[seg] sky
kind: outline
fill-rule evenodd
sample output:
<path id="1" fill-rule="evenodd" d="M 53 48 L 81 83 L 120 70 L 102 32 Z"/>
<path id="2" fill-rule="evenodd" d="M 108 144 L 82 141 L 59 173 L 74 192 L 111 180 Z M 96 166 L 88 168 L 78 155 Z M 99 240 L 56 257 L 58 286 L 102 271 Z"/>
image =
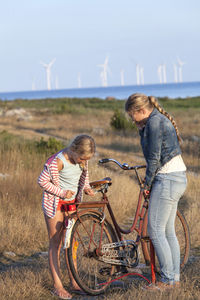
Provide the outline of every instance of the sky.
<path id="1" fill-rule="evenodd" d="M 0 92 L 38 90 L 43 90 L 47 89 L 46 69 L 42 66 L 41 62 L 48 64 L 55 58 L 56 59 L 51 68 L 51 89 L 57 89 L 78 88 L 78 76 L 81 87 L 95 87 L 102 86 L 101 70 L 100 66 L 108 56 L 109 71 L 107 75 L 107 85 L 112 86 L 117 86 L 121 84 L 121 70 L 124 70 L 124 85 L 133 85 L 137 84 L 136 67 L 137 63 L 143 71 L 144 84 L 150 84 L 159 83 L 158 66 L 164 64 L 166 68 L 166 82 L 174 82 L 174 73 L 173 64 L 178 65 L 178 59 L 185 63 L 182 67 L 182 82 L 200 81 L 200 0 L 169 0 L 165 1 L 157 0 L 30 0 L 0 0 Z"/>

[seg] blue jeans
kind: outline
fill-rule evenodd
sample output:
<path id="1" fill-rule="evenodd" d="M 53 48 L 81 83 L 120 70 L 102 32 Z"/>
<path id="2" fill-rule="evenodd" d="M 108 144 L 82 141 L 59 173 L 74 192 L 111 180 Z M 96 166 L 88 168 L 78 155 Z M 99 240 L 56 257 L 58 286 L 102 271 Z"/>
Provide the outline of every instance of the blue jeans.
<path id="1" fill-rule="evenodd" d="M 166 283 L 172 284 L 176 281 L 180 281 L 180 249 L 178 241 L 176 236 L 175 229 L 175 220 L 178 202 L 180 198 L 183 194 L 186 188 L 187 183 L 186 172 L 171 172 L 173 173 L 161 174 L 157 174 L 153 182 L 152 187 L 149 204 L 148 215 L 148 232 L 154 246 L 157 257 L 160 265 L 161 275 L 161 280 Z"/>

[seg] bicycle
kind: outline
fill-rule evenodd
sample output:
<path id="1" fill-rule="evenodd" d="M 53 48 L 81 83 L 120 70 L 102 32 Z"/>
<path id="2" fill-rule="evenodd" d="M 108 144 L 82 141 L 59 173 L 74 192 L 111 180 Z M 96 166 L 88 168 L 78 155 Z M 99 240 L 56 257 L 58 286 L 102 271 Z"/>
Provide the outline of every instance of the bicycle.
<path id="1" fill-rule="evenodd" d="M 91 201 L 76 203 L 77 209 L 71 216 L 74 220 L 69 239 L 69 248 L 67 248 L 67 252 L 70 269 L 78 285 L 86 292 L 91 295 L 97 295 L 105 291 L 111 282 L 115 280 L 123 271 L 127 272 L 128 268 L 135 268 L 139 263 L 138 247 L 141 242 L 142 251 L 146 265 L 150 266 L 151 256 L 147 228 L 148 198 L 143 195 L 143 181 L 138 171 L 147 167 L 145 165 L 133 166 L 126 164 L 120 164 L 117 160 L 105 158 L 99 161 L 100 164 L 111 162 L 115 162 L 122 170 L 134 170 L 140 189 L 136 211 L 132 226 L 127 230 L 122 229 L 117 222 L 108 199 L 107 192 L 112 183 L 111 178 L 107 177 L 101 180 L 95 181 L 90 183 L 91 187 L 102 194 L 101 201 Z M 184 267 L 188 260 L 190 247 L 190 238 L 188 226 L 184 217 L 179 211 L 177 211 L 176 224 L 176 233 L 180 244 L 181 254 L 181 267 Z M 136 240 L 124 240 L 122 234 L 126 235 L 136 230 L 137 235 Z M 105 213 L 106 207 L 109 214 L 112 224 L 107 219 Z M 139 274 L 137 274 L 149 282 L 147 278 Z"/>

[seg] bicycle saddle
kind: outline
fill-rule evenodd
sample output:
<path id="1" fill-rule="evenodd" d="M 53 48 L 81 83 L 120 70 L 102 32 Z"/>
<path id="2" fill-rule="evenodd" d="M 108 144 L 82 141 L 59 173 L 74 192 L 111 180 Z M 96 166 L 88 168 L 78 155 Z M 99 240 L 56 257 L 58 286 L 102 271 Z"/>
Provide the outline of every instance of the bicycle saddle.
<path id="1" fill-rule="evenodd" d="M 112 183 L 112 179 L 109 177 L 107 177 L 101 180 L 90 182 L 90 186 L 94 188 L 98 188 L 105 184 L 111 185 Z"/>

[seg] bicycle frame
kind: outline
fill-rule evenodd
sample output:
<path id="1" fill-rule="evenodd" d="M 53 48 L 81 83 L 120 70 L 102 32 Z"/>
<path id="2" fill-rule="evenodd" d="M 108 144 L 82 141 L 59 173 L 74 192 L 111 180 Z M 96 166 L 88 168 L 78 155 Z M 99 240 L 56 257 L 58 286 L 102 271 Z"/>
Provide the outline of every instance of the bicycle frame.
<path id="1" fill-rule="evenodd" d="M 102 195 L 102 201 L 94 201 L 77 203 L 77 210 L 75 214 L 82 224 L 86 232 L 88 233 L 87 229 L 81 221 L 80 217 L 86 213 L 90 212 L 97 213 L 97 211 L 93 208 L 101 208 L 102 212 L 101 231 L 100 238 L 98 244 L 99 245 L 95 245 L 96 249 L 96 255 L 100 257 L 104 254 L 101 252 L 102 245 L 102 239 L 103 231 L 105 216 L 105 209 L 107 208 L 116 234 L 119 241 L 124 241 L 122 234 L 126 235 L 135 231 L 137 232 L 137 238 L 134 242 L 137 247 L 142 239 L 150 241 L 151 253 L 151 282 L 155 284 L 155 256 L 153 246 L 151 242 L 148 237 L 142 237 L 142 230 L 144 222 L 144 217 L 146 212 L 148 208 L 148 199 L 144 196 L 143 191 L 143 184 L 141 179 L 137 171 L 138 168 L 143 168 L 146 166 L 139 166 L 134 168 L 140 187 L 140 189 L 137 206 L 133 222 L 131 227 L 127 230 L 122 229 L 118 224 L 106 194 L 108 189 L 108 185 L 101 191 Z M 93 237 L 95 228 L 94 227 L 90 235 L 90 241 L 89 245 L 94 244 Z M 134 275 L 138 275 L 150 283 L 148 279 L 142 275 L 134 272 Z M 133 273 L 127 273 L 124 277 Z M 126 245 L 121 245 L 123 249 Z"/>
<path id="2" fill-rule="evenodd" d="M 122 229 L 118 224 L 108 199 L 107 195 L 104 192 L 102 199 L 102 201 L 98 201 L 84 202 L 76 204 L 77 205 L 77 209 L 76 213 L 74 213 L 79 220 L 80 220 L 80 216 L 84 214 L 89 211 L 94 212 L 98 212 L 93 208 L 101 208 L 102 210 L 102 232 L 103 230 L 105 214 L 105 208 L 107 207 L 110 217 L 119 241 L 123 241 L 124 240 L 122 234 L 126 235 L 133 232 L 134 230 L 138 233 L 137 238 L 135 242 L 136 245 L 138 245 L 141 239 L 149 239 L 146 237 L 142 237 L 142 230 L 144 219 L 145 214 L 147 209 L 148 209 L 148 200 L 146 199 L 145 198 L 142 206 L 143 191 L 141 190 L 140 190 L 137 207 L 134 218 L 132 226 L 127 230 Z M 99 252 L 101 248 L 101 247 L 101 238 L 98 247 Z M 139 219 L 139 224 L 138 222 Z M 137 226 L 138 223 L 138 228 Z"/>
<path id="3" fill-rule="evenodd" d="M 132 226 L 127 230 L 122 229 L 118 224 L 110 204 L 108 198 L 106 194 L 107 193 L 108 185 L 101 191 L 102 195 L 102 201 L 94 201 L 77 203 L 77 208 L 76 215 L 78 219 L 80 213 L 79 209 L 87 209 L 82 211 L 81 210 L 81 215 L 89 210 L 93 208 L 102 208 L 103 219 L 104 217 L 105 219 L 105 208 L 107 207 L 112 223 L 115 229 L 115 231 L 120 242 L 124 240 L 122 234 L 126 235 L 133 232 L 134 230 L 138 233 L 136 241 L 135 240 L 136 245 L 138 245 L 141 239 L 147 239 L 147 237 L 142 237 L 142 230 L 144 219 L 145 214 L 147 209 L 148 209 L 148 199 L 144 197 L 143 192 L 143 183 L 141 178 L 139 174 L 138 173 L 138 169 L 141 169 L 147 167 L 145 166 L 140 166 L 130 167 L 126 164 L 122 165 L 114 159 L 104 159 L 100 161 L 100 162 L 104 163 L 110 161 L 114 162 L 122 168 L 122 169 L 127 170 L 134 170 L 140 187 L 140 189 L 137 206 Z M 101 238 L 100 241 L 99 250 L 100 252 L 101 244 Z M 102 221 L 102 230 L 103 232 L 103 227 L 104 221 Z M 143 203 L 142 204 L 142 199 L 144 199 Z M 139 224 L 138 222 L 139 219 Z M 137 226 L 138 223 L 138 228 Z"/>

